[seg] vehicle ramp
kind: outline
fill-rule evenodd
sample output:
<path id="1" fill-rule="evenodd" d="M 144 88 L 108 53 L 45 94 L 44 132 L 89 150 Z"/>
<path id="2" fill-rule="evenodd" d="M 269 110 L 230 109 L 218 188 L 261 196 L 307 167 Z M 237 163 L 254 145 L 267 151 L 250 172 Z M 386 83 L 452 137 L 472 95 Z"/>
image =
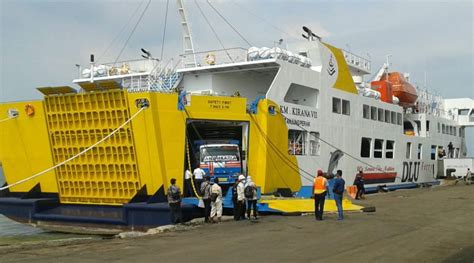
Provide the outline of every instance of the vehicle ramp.
<path id="1" fill-rule="evenodd" d="M 304 198 L 271 198 L 267 199 L 262 199 L 260 202 L 259 211 L 264 211 L 268 209 L 268 212 L 293 213 L 307 213 L 314 212 L 314 199 Z M 344 211 L 361 211 L 364 207 L 357 205 L 353 204 L 349 199 L 343 199 L 343 207 Z M 337 212 L 337 209 L 335 201 L 331 199 L 326 199 L 324 209 L 325 212 Z"/>

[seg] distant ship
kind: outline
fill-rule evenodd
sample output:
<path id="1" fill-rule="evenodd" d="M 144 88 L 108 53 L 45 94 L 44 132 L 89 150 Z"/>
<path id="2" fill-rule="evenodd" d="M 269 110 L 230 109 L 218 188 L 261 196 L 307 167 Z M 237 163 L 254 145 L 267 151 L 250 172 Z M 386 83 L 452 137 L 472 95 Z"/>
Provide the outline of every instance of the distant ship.
<path id="1" fill-rule="evenodd" d="M 12 219 L 41 226 L 69 227 L 78 226 L 102 228 L 139 229 L 170 223 L 165 195 L 171 178 L 176 178 L 182 189 L 185 169 L 202 168 L 213 177 L 220 177 L 226 197 L 230 196 L 230 188 L 238 174 L 251 175 L 263 195 L 310 197 L 312 181 L 319 168 L 330 178 L 336 170 L 342 170 L 347 184 L 352 184 L 358 171 L 363 171 L 367 191 L 416 187 L 422 184 L 438 184 L 437 176 L 445 176 L 444 159 L 461 159 L 466 156 L 465 128 L 474 126 L 474 102 L 472 98 L 444 99 L 412 86 L 408 74 L 390 71 L 387 62 L 370 81 L 364 81 L 364 76 L 371 74 L 372 66 L 369 60 L 324 42 L 305 26 L 303 39 L 286 47 L 260 48 L 256 47 L 194 52 L 184 7 L 177 1 L 183 25 L 184 53 L 179 60 L 166 62 L 155 59 L 144 49 L 145 59 L 96 65 L 92 56 L 90 68 L 82 71 L 81 76 L 73 81 L 80 89 L 67 86 L 38 88 L 44 95 L 44 100 L 0 103 L 0 158 L 6 178 L 5 190 L 1 191 L 0 212 Z M 186 220 L 198 216 L 196 198 L 186 198 L 183 206 Z M 262 199 L 261 211 L 280 212 Z M 232 208 L 232 203 L 226 198 L 225 208 Z M 38 176 L 31 176 L 52 167 L 56 167 Z"/>

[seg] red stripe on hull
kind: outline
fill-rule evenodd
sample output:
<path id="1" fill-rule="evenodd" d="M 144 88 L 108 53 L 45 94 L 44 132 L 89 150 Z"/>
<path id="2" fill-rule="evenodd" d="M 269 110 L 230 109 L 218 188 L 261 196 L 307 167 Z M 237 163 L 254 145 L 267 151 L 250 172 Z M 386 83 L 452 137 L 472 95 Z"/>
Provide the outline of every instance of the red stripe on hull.
<path id="1" fill-rule="evenodd" d="M 392 172 L 390 173 L 367 173 L 363 174 L 364 181 L 365 180 L 371 180 L 388 179 L 392 179 L 396 178 L 397 173 L 396 172 Z"/>

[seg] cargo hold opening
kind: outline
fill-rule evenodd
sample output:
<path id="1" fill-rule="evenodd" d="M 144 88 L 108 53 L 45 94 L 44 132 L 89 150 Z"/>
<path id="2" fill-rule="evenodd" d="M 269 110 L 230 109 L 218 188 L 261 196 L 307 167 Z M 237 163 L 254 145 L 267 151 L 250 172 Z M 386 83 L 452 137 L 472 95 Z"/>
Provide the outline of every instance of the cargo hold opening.
<path id="1" fill-rule="evenodd" d="M 195 168 L 200 167 L 209 175 L 213 177 L 219 177 L 220 182 L 225 183 L 225 182 L 232 183 L 235 179 L 235 175 L 247 173 L 248 147 L 248 122 L 232 121 L 200 120 L 187 120 L 186 132 L 189 145 L 189 155 L 191 167 L 191 173 Z M 187 153 L 185 159 L 185 167 L 188 167 Z"/>

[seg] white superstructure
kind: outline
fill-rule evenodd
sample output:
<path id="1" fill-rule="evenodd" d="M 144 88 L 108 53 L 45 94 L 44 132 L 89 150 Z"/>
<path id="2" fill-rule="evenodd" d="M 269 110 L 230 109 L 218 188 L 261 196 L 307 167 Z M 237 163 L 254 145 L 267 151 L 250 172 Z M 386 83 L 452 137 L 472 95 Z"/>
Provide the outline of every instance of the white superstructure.
<path id="1" fill-rule="evenodd" d="M 338 149 L 346 153 L 335 168 L 343 170 L 347 183 L 351 184 L 358 170 L 364 171 L 366 184 L 374 186 L 385 185 L 394 186 L 418 183 L 434 183 L 444 158 L 458 158 L 466 156 L 465 128 L 474 126 L 474 100 L 470 98 L 445 100 L 424 90 L 415 90 L 416 94 L 406 94 L 415 98 L 408 107 L 403 98 L 392 95 L 391 91 L 376 90 L 370 83 L 364 82 L 364 76 L 371 74 L 372 65 L 369 60 L 324 43 L 307 28 L 303 28 L 308 35 L 307 40 L 287 45 L 286 49 L 279 47 L 266 47 L 236 48 L 199 52 L 193 51 L 190 31 L 181 1 L 177 2 L 183 28 L 184 51 L 179 60 L 166 63 L 149 60 L 144 62 L 147 66 L 138 71 L 125 62 L 97 66 L 97 74 L 85 75 L 74 81 L 84 89 L 105 88 L 113 82 L 130 91 L 155 91 L 166 92 L 179 90 L 191 94 L 246 97 L 250 102 L 262 97 L 273 101 L 280 106 L 278 110 L 286 120 L 288 131 L 288 154 L 296 155 L 300 171 L 315 175 L 317 169 L 325 169 L 329 162 L 330 154 Z M 389 81 L 388 61 L 371 80 L 378 82 Z M 312 181 L 302 176 L 303 185 L 311 185 Z M 409 80 L 409 74 L 400 74 L 401 78 Z M 383 98 L 387 91 L 389 99 Z M 183 61 L 182 68 L 177 68 Z"/>

